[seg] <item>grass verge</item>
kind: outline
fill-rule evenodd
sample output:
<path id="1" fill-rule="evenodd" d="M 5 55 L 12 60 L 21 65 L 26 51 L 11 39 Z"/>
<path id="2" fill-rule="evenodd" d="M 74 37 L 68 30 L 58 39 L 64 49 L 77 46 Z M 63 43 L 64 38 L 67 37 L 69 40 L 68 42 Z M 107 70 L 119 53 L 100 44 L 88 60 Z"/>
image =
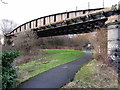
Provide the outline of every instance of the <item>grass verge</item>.
<path id="1" fill-rule="evenodd" d="M 76 74 L 73 81 L 64 86 L 63 88 L 118 88 L 118 76 L 116 72 L 110 67 L 106 66 L 108 65 L 102 64 L 102 63 L 95 60 L 92 61 L 81 68 Z"/>
<path id="2" fill-rule="evenodd" d="M 63 64 L 70 62 L 77 59 L 81 57 L 81 55 L 85 54 L 85 51 L 72 50 L 58 49 L 43 49 L 41 50 L 45 52 L 45 56 L 39 59 L 40 60 L 35 60 L 21 65 L 16 67 L 19 68 L 18 73 L 19 73 L 19 77 L 18 80 L 20 83 L 25 81 L 31 78 L 32 77 L 33 77 L 50 69 Z"/>

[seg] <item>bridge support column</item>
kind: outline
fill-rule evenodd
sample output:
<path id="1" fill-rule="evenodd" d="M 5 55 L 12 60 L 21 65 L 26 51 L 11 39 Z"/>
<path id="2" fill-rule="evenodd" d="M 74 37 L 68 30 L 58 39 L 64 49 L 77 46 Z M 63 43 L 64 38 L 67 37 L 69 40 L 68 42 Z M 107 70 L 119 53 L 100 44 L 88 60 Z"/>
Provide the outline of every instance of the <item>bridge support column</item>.
<path id="1" fill-rule="evenodd" d="M 108 28 L 107 26 L 108 30 L 108 56 L 115 52 L 117 52 L 113 50 L 118 49 L 120 50 L 120 21 L 116 21 L 118 22 L 115 22 L 108 24 Z"/>
<path id="2" fill-rule="evenodd" d="M 109 24 L 108 25 L 107 29 L 108 27 L 108 56 L 111 56 L 114 63 L 111 65 L 114 65 L 116 67 L 118 74 L 118 82 L 120 85 L 120 15 L 118 15 L 118 20 L 115 20 L 117 21 Z M 113 56 L 115 57 L 112 57 Z"/>

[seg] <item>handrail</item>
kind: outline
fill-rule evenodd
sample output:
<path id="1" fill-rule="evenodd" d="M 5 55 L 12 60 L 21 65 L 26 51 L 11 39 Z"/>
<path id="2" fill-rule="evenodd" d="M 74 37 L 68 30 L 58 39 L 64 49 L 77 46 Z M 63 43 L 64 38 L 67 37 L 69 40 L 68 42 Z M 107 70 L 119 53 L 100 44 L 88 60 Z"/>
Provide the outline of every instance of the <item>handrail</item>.
<path id="1" fill-rule="evenodd" d="M 80 14 L 80 12 L 82 16 L 82 14 L 87 14 L 85 13 L 92 11 L 101 10 L 105 8 L 98 8 L 96 9 L 91 9 L 83 10 L 79 10 L 67 12 L 59 13 L 46 16 L 35 19 L 34 19 L 23 24 L 19 26 L 12 31 L 11 30 L 10 34 L 13 33 L 25 30 L 31 29 L 35 27 L 39 27 L 37 26 L 39 25 L 43 26 L 48 24 L 57 22 L 62 20 L 66 20 L 65 19 L 77 16 L 80 16 Z"/>

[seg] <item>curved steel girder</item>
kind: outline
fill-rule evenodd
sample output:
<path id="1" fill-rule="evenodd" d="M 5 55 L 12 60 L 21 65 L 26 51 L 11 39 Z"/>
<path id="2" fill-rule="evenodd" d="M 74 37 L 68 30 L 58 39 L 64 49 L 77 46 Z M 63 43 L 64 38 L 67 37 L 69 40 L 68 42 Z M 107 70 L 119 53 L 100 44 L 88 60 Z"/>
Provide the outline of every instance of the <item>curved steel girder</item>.
<path id="1" fill-rule="evenodd" d="M 38 31 L 37 34 L 39 37 L 44 37 L 53 36 L 62 35 L 73 34 L 88 33 L 94 30 L 94 29 L 104 27 L 105 24 L 104 24 L 107 19 L 108 18 L 103 18 L 105 19 L 102 19 L 94 21 L 87 22 L 75 24 L 74 25 L 70 25 L 62 27 L 50 29 L 42 31 Z"/>

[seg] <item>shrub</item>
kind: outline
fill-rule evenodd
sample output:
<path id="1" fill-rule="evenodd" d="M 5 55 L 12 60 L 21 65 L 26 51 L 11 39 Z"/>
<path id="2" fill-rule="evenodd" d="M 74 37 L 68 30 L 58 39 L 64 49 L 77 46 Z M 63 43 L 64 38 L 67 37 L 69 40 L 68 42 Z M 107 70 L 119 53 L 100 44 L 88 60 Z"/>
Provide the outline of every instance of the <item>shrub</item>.
<path id="1" fill-rule="evenodd" d="M 7 90 L 9 88 L 14 88 L 15 86 L 15 84 L 17 76 L 16 70 L 12 65 L 12 63 L 16 57 L 18 57 L 20 53 L 18 51 L 14 51 L 8 52 L 6 51 L 2 53 L 2 88 L 3 90 Z"/>

